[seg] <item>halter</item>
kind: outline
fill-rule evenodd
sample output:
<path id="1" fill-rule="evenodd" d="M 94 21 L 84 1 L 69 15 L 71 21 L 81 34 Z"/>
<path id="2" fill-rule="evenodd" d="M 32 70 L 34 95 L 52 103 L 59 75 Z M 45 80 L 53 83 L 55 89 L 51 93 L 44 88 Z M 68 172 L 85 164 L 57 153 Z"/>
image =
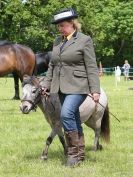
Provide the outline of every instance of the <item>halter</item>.
<path id="1" fill-rule="evenodd" d="M 49 97 L 51 95 L 47 92 L 46 91 L 43 95 L 42 92 L 41 86 L 38 87 L 36 92 L 37 92 L 35 96 L 35 100 L 33 101 L 26 99 L 22 99 L 21 102 L 27 101 L 28 102 L 32 105 L 30 109 L 31 110 L 29 111 L 34 110 L 36 111 L 37 107 L 37 105 L 41 99 L 41 97 L 43 97 L 46 103 L 47 99 L 52 106 L 55 112 L 55 107 L 51 101 Z M 52 113 L 51 110 L 50 113 Z"/>
<path id="2" fill-rule="evenodd" d="M 28 99 L 22 99 L 21 102 L 24 102 L 26 101 L 29 102 L 32 105 L 30 109 L 30 112 L 31 110 L 35 110 L 36 111 L 37 108 L 37 105 L 41 98 L 41 97 L 38 96 L 41 96 L 41 87 L 39 87 L 37 88 L 37 91 L 36 90 L 37 94 L 35 95 L 35 100 L 33 101 L 32 100 L 28 100 Z M 39 98 L 38 97 L 39 97 Z M 38 98 L 38 99 L 37 98 Z"/>
<path id="3" fill-rule="evenodd" d="M 23 99 L 22 101 L 21 99 L 21 102 L 25 102 L 25 101 L 29 102 L 32 106 L 31 105 L 30 111 L 33 110 L 35 110 L 36 112 L 37 106 L 34 102 L 30 101 L 32 100 Z"/>

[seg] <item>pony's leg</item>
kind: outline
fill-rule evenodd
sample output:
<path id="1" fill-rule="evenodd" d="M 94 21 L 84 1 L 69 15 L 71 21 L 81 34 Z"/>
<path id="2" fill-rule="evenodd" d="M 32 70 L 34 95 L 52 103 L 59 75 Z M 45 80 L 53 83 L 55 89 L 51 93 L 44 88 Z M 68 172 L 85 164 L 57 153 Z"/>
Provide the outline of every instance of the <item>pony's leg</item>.
<path id="1" fill-rule="evenodd" d="M 48 156 L 48 153 L 49 147 L 57 133 L 53 130 L 52 131 L 48 137 L 46 141 L 46 144 L 43 151 L 41 155 L 41 159 L 43 160 L 47 160 Z"/>
<path id="2" fill-rule="evenodd" d="M 15 73 L 13 73 L 14 81 L 15 94 L 13 98 L 13 99 L 18 100 L 20 99 L 19 94 L 19 76 Z"/>
<path id="3" fill-rule="evenodd" d="M 97 151 L 97 150 L 101 150 L 102 149 L 102 145 L 99 144 L 99 141 L 101 129 L 99 128 L 94 130 L 95 134 L 94 144 L 92 150 Z"/>
<path id="4" fill-rule="evenodd" d="M 64 150 L 64 153 L 66 156 L 67 152 L 67 148 L 66 144 L 62 130 L 59 134 L 58 132 L 58 136 L 60 141 L 62 145 Z"/>

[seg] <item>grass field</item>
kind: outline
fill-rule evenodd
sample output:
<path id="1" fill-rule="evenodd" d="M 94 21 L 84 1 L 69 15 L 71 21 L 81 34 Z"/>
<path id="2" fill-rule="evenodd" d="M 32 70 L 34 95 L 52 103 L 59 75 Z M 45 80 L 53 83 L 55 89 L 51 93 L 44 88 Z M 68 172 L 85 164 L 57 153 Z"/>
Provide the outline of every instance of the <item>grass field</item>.
<path id="1" fill-rule="evenodd" d="M 114 114 L 120 119 L 120 124 L 114 117 L 110 116 L 111 128 L 111 142 L 107 145 L 106 143 L 102 142 L 104 149 L 96 153 L 90 150 L 93 143 L 94 138 L 94 134 L 92 130 L 84 126 L 85 137 L 86 143 L 86 159 L 83 164 L 76 168 L 70 168 L 64 167 L 65 158 L 63 154 L 63 150 L 58 138 L 56 138 L 50 148 L 49 153 L 49 159 L 46 161 L 41 161 L 40 156 L 45 140 L 49 134 L 50 130 L 49 126 L 44 119 L 43 115 L 39 109 L 37 109 L 37 112 L 33 112 L 28 115 L 24 115 L 19 111 L 19 107 L 20 101 L 16 101 L 10 100 L 14 93 L 13 84 L 13 78 L 1 78 L 0 81 L 0 177 L 133 177 L 133 90 L 128 90 L 129 87 L 133 87 L 133 81 L 124 82 L 123 77 L 117 89 L 115 88 L 114 77 L 112 76 L 105 76 L 101 78 L 101 84 L 107 94 L 108 98 L 110 111 Z"/>

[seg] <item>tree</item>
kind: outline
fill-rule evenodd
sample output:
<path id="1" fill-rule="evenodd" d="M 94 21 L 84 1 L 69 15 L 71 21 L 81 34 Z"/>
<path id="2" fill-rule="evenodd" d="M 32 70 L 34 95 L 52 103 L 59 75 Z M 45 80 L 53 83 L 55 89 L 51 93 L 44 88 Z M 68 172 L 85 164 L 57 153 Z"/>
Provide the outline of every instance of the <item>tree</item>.
<path id="1" fill-rule="evenodd" d="M 94 40 L 96 50 L 98 58 L 102 59 L 105 64 L 108 65 L 117 65 L 123 63 L 125 57 L 128 57 L 129 61 L 133 64 L 133 61 L 131 53 L 132 53 L 133 29 L 133 13 L 132 9 L 133 3 L 132 1 L 127 2 L 121 1 L 122 2 L 110 0 L 108 1 L 98 1 L 97 5 L 96 3 L 95 5 L 96 0 L 88 9 L 87 4 L 86 6 L 87 10 L 92 12 L 90 13 L 88 12 L 89 16 L 84 15 L 84 20 L 85 24 L 89 23 L 91 27 L 85 26 L 85 28 L 86 32 L 90 32 L 91 33 Z M 88 20 L 91 19 L 93 20 Z"/>
<path id="2" fill-rule="evenodd" d="M 76 9 L 79 15 L 79 19 L 82 24 L 82 29 L 85 34 L 90 35 L 93 39 L 98 61 L 99 60 L 102 60 L 104 66 L 108 66 L 121 65 L 125 59 L 128 59 L 132 66 L 133 64 L 133 58 L 132 54 L 133 42 L 133 13 L 132 9 L 133 5 L 133 1 L 129 0 L 128 1 L 120 0 L 90 0 L 88 3 L 88 0 L 33 0 L 26 0 L 24 1 L 20 0 L 0 0 L 0 38 L 27 45 L 32 48 L 35 52 L 39 51 L 50 50 L 52 47 L 53 41 L 55 37 L 58 33 L 55 26 L 50 24 L 54 13 L 63 8 L 72 7 Z"/>

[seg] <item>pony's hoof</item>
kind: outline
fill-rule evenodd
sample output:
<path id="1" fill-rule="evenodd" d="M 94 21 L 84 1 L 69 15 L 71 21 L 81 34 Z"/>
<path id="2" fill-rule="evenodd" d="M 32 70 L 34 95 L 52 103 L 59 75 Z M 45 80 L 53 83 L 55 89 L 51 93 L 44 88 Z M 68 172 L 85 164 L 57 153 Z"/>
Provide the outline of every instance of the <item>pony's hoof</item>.
<path id="1" fill-rule="evenodd" d="M 99 144 L 97 148 L 98 150 L 102 150 L 103 148 L 103 146 Z"/>
<path id="2" fill-rule="evenodd" d="M 94 146 L 92 148 L 93 151 L 102 150 L 103 148 L 103 146 L 99 144 L 100 145 Z"/>
<path id="3" fill-rule="evenodd" d="M 43 155 L 42 157 L 41 155 L 41 160 L 47 160 L 49 158 L 45 155 Z"/>

